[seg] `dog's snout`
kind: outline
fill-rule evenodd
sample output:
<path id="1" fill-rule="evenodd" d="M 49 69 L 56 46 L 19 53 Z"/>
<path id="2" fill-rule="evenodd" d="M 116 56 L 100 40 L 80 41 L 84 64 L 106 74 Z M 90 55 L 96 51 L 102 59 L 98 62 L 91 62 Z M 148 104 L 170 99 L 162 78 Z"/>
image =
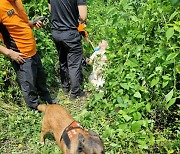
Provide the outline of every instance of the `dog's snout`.
<path id="1" fill-rule="evenodd" d="M 101 154 L 105 154 L 104 150 L 103 152 L 102 150 Z"/>

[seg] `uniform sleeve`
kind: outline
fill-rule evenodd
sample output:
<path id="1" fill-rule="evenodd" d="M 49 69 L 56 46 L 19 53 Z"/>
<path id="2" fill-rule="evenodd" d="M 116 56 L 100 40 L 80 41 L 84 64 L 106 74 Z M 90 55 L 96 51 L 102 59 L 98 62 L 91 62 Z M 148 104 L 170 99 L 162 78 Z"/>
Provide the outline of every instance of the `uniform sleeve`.
<path id="1" fill-rule="evenodd" d="M 86 5 L 86 0 L 77 0 L 77 4 L 80 5 Z"/>

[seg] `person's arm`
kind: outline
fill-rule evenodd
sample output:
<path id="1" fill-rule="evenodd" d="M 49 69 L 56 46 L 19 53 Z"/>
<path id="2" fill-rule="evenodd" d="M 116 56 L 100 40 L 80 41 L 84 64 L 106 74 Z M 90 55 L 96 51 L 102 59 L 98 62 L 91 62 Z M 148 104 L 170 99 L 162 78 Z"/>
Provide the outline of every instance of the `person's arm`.
<path id="1" fill-rule="evenodd" d="M 33 21 L 28 21 L 30 27 L 33 28 L 33 26 L 34 28 Z"/>
<path id="2" fill-rule="evenodd" d="M 87 17 L 87 6 L 85 5 L 78 5 L 79 15 L 80 22 L 83 23 L 86 21 Z"/>
<path id="3" fill-rule="evenodd" d="M 77 0 L 77 2 L 79 13 L 79 18 L 81 23 L 85 23 L 85 22 L 87 18 L 87 9 L 86 0 Z"/>
<path id="4" fill-rule="evenodd" d="M 26 57 L 26 55 L 22 53 L 13 51 L 14 50 L 8 49 L 5 47 L 1 45 L 0 46 L 0 53 L 5 55 L 5 56 L 9 57 L 13 60 L 20 64 L 21 63 L 25 63 L 25 59 L 22 57 Z"/>
<path id="5" fill-rule="evenodd" d="M 28 23 L 31 28 L 35 27 L 38 28 L 42 27 L 42 25 L 43 25 L 41 21 L 38 21 L 34 26 L 33 21 L 29 21 L 28 16 L 22 2 L 22 0 L 15 0 L 14 2 L 17 8 L 18 8 L 18 12 L 23 20 Z M 36 19 L 39 18 L 38 16 Z"/>

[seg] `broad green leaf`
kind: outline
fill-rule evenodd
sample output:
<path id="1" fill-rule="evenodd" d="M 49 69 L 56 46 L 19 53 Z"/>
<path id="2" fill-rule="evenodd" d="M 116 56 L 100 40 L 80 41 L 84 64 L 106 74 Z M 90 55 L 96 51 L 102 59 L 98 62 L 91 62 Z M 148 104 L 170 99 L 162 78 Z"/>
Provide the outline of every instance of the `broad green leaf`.
<path id="1" fill-rule="evenodd" d="M 129 66 L 133 68 L 133 67 L 137 67 L 139 65 L 137 60 L 134 58 L 130 58 L 132 59 L 128 59 L 125 63 L 124 65 Z"/>
<path id="2" fill-rule="evenodd" d="M 152 87 L 157 84 L 158 84 L 159 80 L 159 78 L 157 76 L 156 78 L 152 80 L 150 84 L 151 86 Z"/>
<path id="3" fill-rule="evenodd" d="M 180 65 L 177 65 L 176 68 L 177 73 L 179 73 L 180 75 Z"/>
<path id="4" fill-rule="evenodd" d="M 170 109 L 168 108 L 173 105 L 175 103 L 176 99 L 177 98 L 172 98 L 166 106 L 166 109 Z"/>
<path id="5" fill-rule="evenodd" d="M 174 28 L 169 28 L 166 32 L 166 37 L 168 41 L 174 34 Z"/>
<path id="6" fill-rule="evenodd" d="M 160 67 L 156 67 L 155 70 L 158 71 L 162 71 L 162 67 L 158 66 Z"/>
<path id="7" fill-rule="evenodd" d="M 123 116 L 126 121 L 130 121 L 128 120 L 132 119 L 132 117 L 127 115 L 125 115 Z"/>
<path id="8" fill-rule="evenodd" d="M 167 81 L 166 81 L 162 83 L 162 86 L 163 88 L 167 86 L 169 82 Z"/>
<path id="9" fill-rule="evenodd" d="M 166 95 L 165 96 L 166 101 L 167 103 L 170 99 L 171 101 L 171 99 L 173 95 L 173 89 Z"/>
<path id="10" fill-rule="evenodd" d="M 126 83 L 120 83 L 121 87 L 125 89 L 129 90 L 129 85 Z"/>
<path id="11" fill-rule="evenodd" d="M 146 105 L 146 110 L 147 112 L 151 112 L 151 105 L 152 104 L 148 103 Z"/>
<path id="12" fill-rule="evenodd" d="M 167 74 L 161 77 L 165 80 L 171 80 L 170 76 L 172 75 L 169 74 Z"/>
<path id="13" fill-rule="evenodd" d="M 173 59 L 180 53 L 172 53 L 168 55 L 166 59 L 168 61 Z"/>
<path id="14" fill-rule="evenodd" d="M 132 127 L 131 127 L 133 132 L 137 132 L 141 130 L 141 125 L 142 123 L 138 121 L 136 123 L 135 121 L 132 125 Z"/>
<path id="15" fill-rule="evenodd" d="M 147 128 L 148 128 L 148 120 L 140 120 L 140 122 L 143 124 L 141 125 Z"/>
<path id="16" fill-rule="evenodd" d="M 174 29 L 180 33 L 180 26 L 174 25 Z"/>
<path id="17" fill-rule="evenodd" d="M 134 120 L 140 120 L 142 116 L 140 112 L 137 112 L 133 114 Z"/>
<path id="18" fill-rule="evenodd" d="M 123 110 L 120 110 L 118 113 L 122 115 L 128 114 Z"/>
<path id="19" fill-rule="evenodd" d="M 128 124 L 126 123 L 122 123 L 124 124 L 119 124 L 118 127 L 119 129 L 126 130 L 128 126 Z"/>
<path id="20" fill-rule="evenodd" d="M 121 103 L 122 105 L 123 101 L 121 97 L 117 97 L 117 100 L 120 105 Z"/>
<path id="21" fill-rule="evenodd" d="M 139 98 L 141 98 L 141 94 L 138 92 L 137 91 L 134 95 L 134 97 Z"/>

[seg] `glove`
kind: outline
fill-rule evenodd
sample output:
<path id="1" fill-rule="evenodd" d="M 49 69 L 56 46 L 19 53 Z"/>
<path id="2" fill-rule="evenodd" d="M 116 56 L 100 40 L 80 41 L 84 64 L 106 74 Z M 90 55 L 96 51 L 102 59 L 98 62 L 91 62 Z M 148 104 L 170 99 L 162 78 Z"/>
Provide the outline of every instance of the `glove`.
<path id="1" fill-rule="evenodd" d="M 87 32 L 84 28 L 85 28 L 85 24 L 79 24 L 78 29 L 79 33 L 84 37 L 88 37 L 88 33 Z"/>

